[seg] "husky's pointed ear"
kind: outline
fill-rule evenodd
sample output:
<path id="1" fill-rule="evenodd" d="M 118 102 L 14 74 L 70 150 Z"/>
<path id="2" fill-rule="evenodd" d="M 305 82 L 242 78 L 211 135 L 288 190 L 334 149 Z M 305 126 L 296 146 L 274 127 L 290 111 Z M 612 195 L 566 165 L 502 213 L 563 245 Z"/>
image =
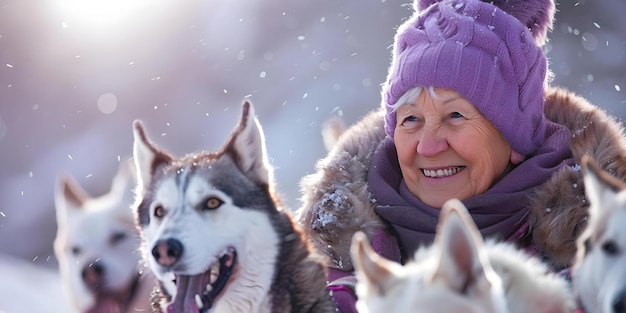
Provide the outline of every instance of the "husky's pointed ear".
<path id="1" fill-rule="evenodd" d="M 395 272 L 399 271 L 400 264 L 390 261 L 377 254 L 372 248 L 365 234 L 359 231 L 353 235 L 350 249 L 352 261 L 354 265 L 357 282 L 364 282 L 362 283 L 357 283 L 357 294 L 363 297 L 367 294 L 383 294 L 390 284 L 392 284 Z"/>
<path id="2" fill-rule="evenodd" d="M 272 170 L 269 164 L 267 155 L 263 130 L 255 114 L 254 108 L 249 101 L 244 101 L 243 106 L 241 119 L 237 128 L 234 132 L 226 147 L 226 151 L 232 155 L 239 168 L 251 178 L 255 181 L 262 184 L 270 184 L 272 181 Z"/>
<path id="3" fill-rule="evenodd" d="M 581 160 L 581 165 L 583 173 L 585 188 L 585 193 L 590 205 L 589 210 L 591 216 L 600 212 L 594 212 L 602 207 L 602 200 L 604 195 L 613 195 L 626 189 L 626 183 L 616 178 L 601 168 L 593 158 L 587 155 L 584 155 Z"/>
<path id="4" fill-rule="evenodd" d="M 71 175 L 65 173 L 58 175 L 55 189 L 55 204 L 58 222 L 64 221 L 68 216 L 70 214 L 81 209 L 82 207 L 91 197 L 76 181 Z"/>
<path id="5" fill-rule="evenodd" d="M 450 199 L 444 203 L 439 222 L 435 241 L 440 250 L 438 269 L 434 272 L 433 280 L 440 276 L 445 277 L 445 280 L 450 282 L 455 290 L 462 291 L 468 286 L 470 286 L 486 275 L 484 268 L 490 266 L 488 262 L 480 253 L 483 243 L 482 238 L 476 226 L 464 205 L 457 199 Z"/>
<path id="6" fill-rule="evenodd" d="M 136 191 L 139 195 L 143 195 L 151 180 L 154 173 L 160 166 L 170 164 L 172 160 L 172 157 L 166 153 L 160 150 L 149 141 L 143 128 L 142 122 L 136 119 L 133 123 L 134 138 L 133 153 L 134 161 L 136 168 L 137 189 Z"/>

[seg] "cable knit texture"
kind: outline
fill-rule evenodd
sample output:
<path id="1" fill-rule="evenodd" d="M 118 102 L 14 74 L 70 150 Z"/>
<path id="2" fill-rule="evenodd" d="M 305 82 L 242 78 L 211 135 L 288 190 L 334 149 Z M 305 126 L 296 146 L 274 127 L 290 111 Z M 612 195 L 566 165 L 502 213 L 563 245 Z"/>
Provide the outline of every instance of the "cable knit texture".
<path id="1" fill-rule="evenodd" d="M 495 125 L 515 150 L 526 155 L 531 154 L 542 145 L 548 131 L 543 113 L 544 103 L 543 95 L 547 76 L 547 61 L 541 47 L 545 41 L 545 37 L 553 22 L 554 6 L 552 0 L 482 2 L 477 0 L 444 0 L 439 2 L 427 1 L 416 1 L 416 13 L 400 27 L 396 35 L 392 60 L 387 79 L 382 89 L 383 106 L 386 110 L 386 134 L 393 138 L 396 122 L 396 114 L 393 108 L 401 96 L 414 87 L 433 87 L 454 89 L 479 109 L 481 113 Z M 534 130 L 531 134 L 519 129 Z"/>

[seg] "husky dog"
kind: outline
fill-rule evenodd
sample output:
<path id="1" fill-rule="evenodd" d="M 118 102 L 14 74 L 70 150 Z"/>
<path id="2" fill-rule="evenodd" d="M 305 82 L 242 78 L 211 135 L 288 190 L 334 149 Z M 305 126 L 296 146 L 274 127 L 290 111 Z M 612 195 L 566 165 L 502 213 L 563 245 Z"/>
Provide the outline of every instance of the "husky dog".
<path id="1" fill-rule="evenodd" d="M 357 278 L 356 291 L 359 299 L 357 305 L 359 312 L 414 312 L 417 308 L 421 312 L 499 312 L 523 313 L 534 312 L 573 312 L 575 305 L 566 280 L 549 271 L 547 266 L 507 243 L 488 241 L 484 243 L 480 234 L 465 207 L 459 200 L 451 199 L 443 205 L 435 241 L 433 246 L 417 249 L 414 260 L 404 266 L 381 257 L 373 251 L 364 234 L 360 232 L 353 236 L 351 251 Z"/>
<path id="2" fill-rule="evenodd" d="M 626 183 L 613 177 L 607 172 L 601 169 L 597 163 L 586 155 L 582 160 L 586 195 L 590 205 L 588 223 L 585 229 L 577 241 L 577 254 L 572 271 L 573 284 L 581 306 L 586 312 L 603 313 L 626 313 L 626 228 Z"/>
<path id="3" fill-rule="evenodd" d="M 112 313 L 133 312 L 150 309 L 150 294 L 156 283 L 155 279 L 140 262 L 141 256 L 139 249 L 139 234 L 135 226 L 131 209 L 133 201 L 132 188 L 135 184 L 134 169 L 131 162 L 123 162 L 120 166 L 109 193 L 98 197 L 90 197 L 69 174 L 59 175 L 55 193 L 55 201 L 58 227 L 54 245 L 55 254 L 58 259 L 63 288 L 76 311 L 95 313 L 103 312 Z"/>
<path id="4" fill-rule="evenodd" d="M 135 209 L 137 223 L 141 229 L 144 254 L 150 268 L 160 282 L 160 291 L 155 308 L 169 313 L 202 312 L 334 312 L 335 308 L 326 287 L 325 260 L 306 242 L 300 229 L 293 221 L 290 213 L 282 208 L 274 189 L 272 169 L 268 163 L 263 133 L 250 102 L 244 101 L 241 120 L 229 139 L 219 152 L 194 153 L 182 158 L 175 158 L 150 143 L 139 120 L 134 123 L 134 153 L 139 179 Z"/>

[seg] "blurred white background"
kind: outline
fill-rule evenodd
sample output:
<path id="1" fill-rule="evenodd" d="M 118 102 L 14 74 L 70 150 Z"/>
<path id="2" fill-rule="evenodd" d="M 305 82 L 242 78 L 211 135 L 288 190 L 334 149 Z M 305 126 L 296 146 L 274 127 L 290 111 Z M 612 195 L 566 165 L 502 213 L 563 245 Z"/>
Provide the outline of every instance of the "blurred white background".
<path id="1" fill-rule="evenodd" d="M 315 161 L 325 155 L 320 129 L 325 120 L 340 115 L 349 125 L 380 104 L 380 85 L 386 77 L 395 28 L 411 14 L 411 3 L 391 0 L 216 0 L 192 1 L 145 0 L 0 0 L 0 313 L 65 312 L 67 308 L 60 291 L 52 245 L 56 230 L 52 191 L 57 173 L 70 172 L 92 196 L 106 192 L 120 160 L 130 158 L 132 151 L 132 120 L 141 119 L 156 144 L 176 155 L 219 148 L 239 119 L 241 101 L 247 96 L 253 102 L 266 134 L 269 153 L 285 203 L 295 210 L 299 205 L 298 179 L 312 171 Z M 553 83 L 573 90 L 622 119 L 626 114 L 626 19 L 622 18 L 626 5 L 624 0 L 563 0 L 559 2 L 556 23 L 546 49 L 555 78 Z"/>

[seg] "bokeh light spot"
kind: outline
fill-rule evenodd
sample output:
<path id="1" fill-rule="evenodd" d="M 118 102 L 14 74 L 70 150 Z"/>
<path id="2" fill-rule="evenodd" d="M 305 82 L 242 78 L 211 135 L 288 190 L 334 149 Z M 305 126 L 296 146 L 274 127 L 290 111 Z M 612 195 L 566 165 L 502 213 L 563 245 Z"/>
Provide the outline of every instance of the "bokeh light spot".
<path id="1" fill-rule="evenodd" d="M 594 51 L 597 49 L 598 45 L 598 41 L 595 35 L 591 33 L 587 32 L 582 35 L 581 40 L 583 47 L 588 51 Z"/>
<path id="2" fill-rule="evenodd" d="M 99 110 L 104 114 L 110 114 L 114 112 L 116 110 L 117 106 L 117 97 L 113 94 L 109 93 L 105 93 L 100 96 L 97 101 L 97 105 Z"/>
<path id="3" fill-rule="evenodd" d="M 319 65 L 320 70 L 325 71 L 329 71 L 331 69 L 331 65 L 330 62 L 326 61 L 322 61 Z"/>

